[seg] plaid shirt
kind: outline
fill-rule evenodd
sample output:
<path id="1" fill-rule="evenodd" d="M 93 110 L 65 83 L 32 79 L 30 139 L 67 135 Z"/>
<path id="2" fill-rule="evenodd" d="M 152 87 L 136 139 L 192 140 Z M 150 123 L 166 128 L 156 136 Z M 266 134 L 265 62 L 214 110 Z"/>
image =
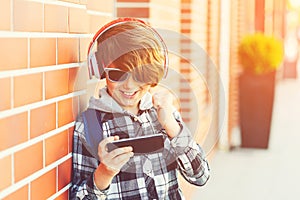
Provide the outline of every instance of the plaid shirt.
<path id="1" fill-rule="evenodd" d="M 178 184 L 178 172 L 180 172 L 185 179 L 192 184 L 201 186 L 205 184 L 209 177 L 209 168 L 203 152 L 201 148 L 192 138 L 191 134 L 182 121 L 177 111 L 176 119 L 181 127 L 181 131 L 175 138 L 171 139 L 166 136 L 164 140 L 164 150 L 160 153 L 140 155 L 135 155 L 124 165 L 119 173 L 113 179 L 109 187 L 105 190 L 100 191 L 96 186 L 93 179 L 93 174 L 100 162 L 98 158 L 91 152 L 86 139 L 86 134 L 82 118 L 80 116 L 75 125 L 73 148 L 73 160 L 72 183 L 70 191 L 70 199 L 96 199 L 119 200 L 129 200 L 166 199 L 175 200 L 184 198 Z M 146 110 L 140 110 L 137 116 L 125 112 L 121 114 L 110 113 L 99 111 L 101 118 L 101 122 L 103 138 L 115 135 L 119 135 L 122 138 L 128 138 L 159 133 L 165 133 L 158 121 L 156 111 L 153 107 Z"/>

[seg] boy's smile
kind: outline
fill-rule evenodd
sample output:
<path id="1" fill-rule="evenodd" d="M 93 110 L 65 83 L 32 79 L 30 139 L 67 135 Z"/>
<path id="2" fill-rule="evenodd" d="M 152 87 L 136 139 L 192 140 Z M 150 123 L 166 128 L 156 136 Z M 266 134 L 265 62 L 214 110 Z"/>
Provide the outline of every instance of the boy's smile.
<path id="1" fill-rule="evenodd" d="M 139 91 L 128 92 L 130 91 L 122 91 L 121 89 L 121 91 L 124 95 L 125 98 L 134 98 L 134 95 Z"/>

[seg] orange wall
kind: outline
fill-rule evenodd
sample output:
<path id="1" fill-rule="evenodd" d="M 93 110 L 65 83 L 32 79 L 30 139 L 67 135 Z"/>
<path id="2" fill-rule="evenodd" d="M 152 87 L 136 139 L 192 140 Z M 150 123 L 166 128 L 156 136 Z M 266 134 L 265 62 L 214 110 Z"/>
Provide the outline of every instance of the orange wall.
<path id="1" fill-rule="evenodd" d="M 85 59 L 88 45 L 93 33 L 102 25 L 113 18 L 113 0 L 74 0 L 56 1 L 52 3 L 43 3 L 44 1 L 10 0 L 1 0 L 0 13 L 0 96 L 0 199 L 27 199 L 38 200 L 50 198 L 57 199 L 68 199 L 68 191 L 71 173 L 72 136 L 74 121 L 77 113 L 78 101 L 82 91 L 74 91 L 73 85 L 78 69 L 82 66 Z"/>

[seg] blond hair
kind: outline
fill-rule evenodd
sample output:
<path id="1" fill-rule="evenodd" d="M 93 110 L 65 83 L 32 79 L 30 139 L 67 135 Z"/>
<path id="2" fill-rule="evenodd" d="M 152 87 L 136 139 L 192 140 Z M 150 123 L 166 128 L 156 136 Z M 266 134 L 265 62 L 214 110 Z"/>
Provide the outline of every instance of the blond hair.
<path id="1" fill-rule="evenodd" d="M 98 44 L 96 56 L 97 56 L 98 63 L 104 67 L 111 67 L 111 65 L 119 69 L 132 72 L 134 76 L 138 76 L 139 80 L 143 80 L 143 82 L 152 84 L 154 86 L 161 80 L 165 72 L 166 50 L 160 38 L 154 30 L 147 25 L 136 21 L 129 21 L 127 22 L 123 22 L 111 27 L 107 30 L 98 38 L 97 43 Z"/>

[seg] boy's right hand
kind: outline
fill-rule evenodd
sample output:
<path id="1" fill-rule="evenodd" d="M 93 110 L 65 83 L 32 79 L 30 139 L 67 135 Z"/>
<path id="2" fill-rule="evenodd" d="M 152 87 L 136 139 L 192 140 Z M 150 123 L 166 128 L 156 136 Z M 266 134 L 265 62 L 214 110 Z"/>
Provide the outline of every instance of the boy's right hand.
<path id="1" fill-rule="evenodd" d="M 112 177 L 119 173 L 122 166 L 128 162 L 130 158 L 134 155 L 132 147 L 128 147 L 118 148 L 110 152 L 107 152 L 106 145 L 111 142 L 117 140 L 119 140 L 119 136 L 114 136 L 103 139 L 99 144 L 98 149 L 98 155 L 100 159 L 100 165 L 103 165 L 105 172 L 103 173 L 109 173 L 106 175 L 111 175 Z"/>
<path id="2" fill-rule="evenodd" d="M 118 135 L 113 137 L 109 137 L 101 141 L 98 146 L 98 155 L 100 159 L 100 164 L 94 173 L 94 182 L 99 190 L 104 190 L 109 187 L 114 176 L 117 175 L 124 164 L 129 161 L 130 157 L 134 155 L 132 151 L 134 149 L 131 147 L 118 148 L 110 152 L 107 152 L 106 148 L 106 144 L 115 140 L 119 139 Z"/>

